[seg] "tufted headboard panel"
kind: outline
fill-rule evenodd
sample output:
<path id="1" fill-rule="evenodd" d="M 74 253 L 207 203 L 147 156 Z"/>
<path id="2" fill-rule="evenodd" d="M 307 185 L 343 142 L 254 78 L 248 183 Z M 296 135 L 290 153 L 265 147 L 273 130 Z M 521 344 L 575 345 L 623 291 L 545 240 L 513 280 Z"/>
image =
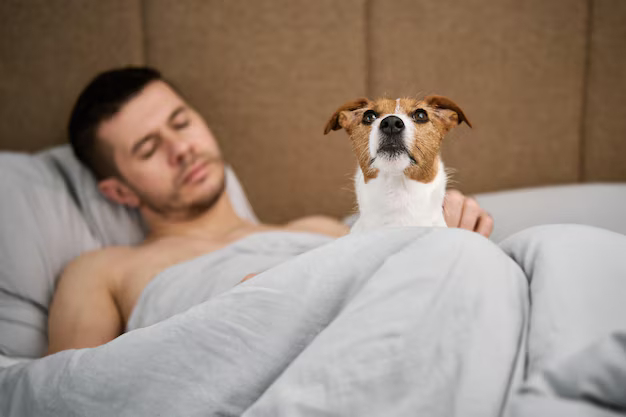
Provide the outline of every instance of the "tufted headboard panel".
<path id="1" fill-rule="evenodd" d="M 461 2 L 413 0 L 276 0 L 257 2 L 242 0 L 109 0 L 105 1 L 45 0 L 5 0 L 0 3 L 0 150 L 34 151 L 66 141 L 65 127 L 72 104 L 82 88 L 97 72 L 118 66 L 147 64 L 159 68 L 205 117 L 243 184 L 259 217 L 266 222 L 280 222 L 308 214 L 346 215 L 355 205 L 350 183 L 356 164 L 345 132 L 322 135 L 326 120 L 340 104 L 358 96 L 410 96 L 434 93 L 449 96 L 463 108 L 475 128 L 459 127 L 444 143 L 444 162 L 455 170 L 453 185 L 468 193 L 561 183 L 626 180 L 626 3 L 622 0 L 468 0 Z"/>

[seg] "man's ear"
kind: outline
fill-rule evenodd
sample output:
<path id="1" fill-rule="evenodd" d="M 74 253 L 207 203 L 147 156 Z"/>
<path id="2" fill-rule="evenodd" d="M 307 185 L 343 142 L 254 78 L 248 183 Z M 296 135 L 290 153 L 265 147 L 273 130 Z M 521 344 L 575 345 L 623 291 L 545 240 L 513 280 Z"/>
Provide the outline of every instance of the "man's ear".
<path id="1" fill-rule="evenodd" d="M 348 102 L 339 107 L 331 117 L 327 123 L 324 130 L 324 134 L 328 133 L 332 130 L 338 130 L 347 126 L 353 121 L 354 116 L 351 112 L 366 107 L 372 102 L 366 98 L 358 98 L 358 99 Z"/>
<path id="2" fill-rule="evenodd" d="M 138 196 L 128 186 L 118 179 L 114 177 L 110 177 L 98 182 L 98 189 L 107 199 L 115 203 L 135 208 L 139 206 L 140 201 Z"/>
<path id="3" fill-rule="evenodd" d="M 430 106 L 443 111 L 440 112 L 441 116 L 441 120 L 443 120 L 446 130 L 448 130 L 455 126 L 464 122 L 470 127 L 473 127 L 459 106 L 451 100 L 445 97 L 436 95 L 431 95 L 424 99 L 425 103 Z"/>

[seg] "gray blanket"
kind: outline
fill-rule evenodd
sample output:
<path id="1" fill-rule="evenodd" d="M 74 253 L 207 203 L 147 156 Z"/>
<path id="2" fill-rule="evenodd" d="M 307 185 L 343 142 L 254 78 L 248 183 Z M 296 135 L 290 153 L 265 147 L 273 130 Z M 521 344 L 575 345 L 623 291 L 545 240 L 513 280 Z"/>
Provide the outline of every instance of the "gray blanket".
<path id="1" fill-rule="evenodd" d="M 565 226 L 543 236 L 537 233 L 503 242 L 504 250 L 476 234 L 454 229 L 397 228 L 346 236 L 333 242 L 313 233 L 292 236 L 284 247 L 276 233 L 253 236 L 235 246 L 166 270 L 149 285 L 134 311 L 127 333 L 99 348 L 66 351 L 28 363 L 13 365 L 0 371 L 0 411 L 2 415 L 167 416 L 314 416 L 322 415 L 353 416 L 451 416 L 542 415 L 540 410 L 566 410 L 607 417 L 626 410 L 626 371 L 623 338 L 616 337 L 625 327 L 625 305 L 601 298 L 585 306 L 587 319 L 595 330 L 577 335 L 575 326 L 567 322 L 567 334 L 544 329 L 538 334 L 532 323 L 546 323 L 533 317 L 536 309 L 559 321 L 550 323 L 560 332 L 564 322 L 547 307 L 561 301 L 541 293 L 546 281 L 545 271 L 561 263 L 572 263 L 573 253 L 561 243 L 541 248 L 542 242 L 558 239 Z M 610 294 L 626 290 L 626 263 L 615 254 L 626 253 L 626 238 L 589 228 L 575 228 L 582 244 L 608 242 L 602 253 L 591 262 L 579 254 L 575 261 L 597 268 L 594 283 Z M 287 250 L 276 257 L 262 255 L 265 240 Z M 233 287 L 247 272 L 265 271 L 248 282 Z M 530 310 L 528 280 L 539 288 Z M 251 255 L 240 263 L 225 255 L 231 252 Z M 570 380 L 565 370 L 581 377 Z M 594 359 L 599 365 L 585 370 Z M 572 282 L 585 278 L 573 275 Z M 223 267 L 224 276 L 214 272 Z"/>
<path id="2" fill-rule="evenodd" d="M 142 293 L 127 323 L 127 331 L 157 323 L 210 299 L 234 287 L 248 274 L 262 272 L 305 252 L 334 240 L 333 238 L 320 234 L 277 231 L 269 231 L 250 235 L 222 249 L 166 269 L 148 284 Z"/>

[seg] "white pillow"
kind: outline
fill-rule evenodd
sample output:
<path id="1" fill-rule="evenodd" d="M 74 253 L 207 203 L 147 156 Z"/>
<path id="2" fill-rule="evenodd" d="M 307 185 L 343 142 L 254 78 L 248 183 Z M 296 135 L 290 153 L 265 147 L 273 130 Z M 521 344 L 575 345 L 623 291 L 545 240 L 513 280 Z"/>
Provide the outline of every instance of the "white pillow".
<path id="1" fill-rule="evenodd" d="M 0 151 L 0 354 L 11 356 L 40 357 L 47 349 L 47 313 L 57 279 L 65 264 L 83 252 L 111 245 L 131 245 L 141 242 L 145 233 L 137 210 L 110 203 L 97 190 L 95 179 L 75 158 L 69 145 L 62 145 L 34 155 Z M 241 217 L 254 222 L 258 221 L 232 168 L 226 166 L 226 189 L 236 211 Z"/>
<path id="2" fill-rule="evenodd" d="M 479 194 L 474 196 L 480 205 L 494 217 L 494 228 L 491 238 L 494 242 L 499 242 L 517 232 L 533 226 L 548 224 L 561 224 L 565 223 L 582 224 L 606 229 L 619 233 L 626 234 L 626 217 L 624 213 L 626 205 L 626 183 L 586 183 L 582 184 L 547 186 Z"/>

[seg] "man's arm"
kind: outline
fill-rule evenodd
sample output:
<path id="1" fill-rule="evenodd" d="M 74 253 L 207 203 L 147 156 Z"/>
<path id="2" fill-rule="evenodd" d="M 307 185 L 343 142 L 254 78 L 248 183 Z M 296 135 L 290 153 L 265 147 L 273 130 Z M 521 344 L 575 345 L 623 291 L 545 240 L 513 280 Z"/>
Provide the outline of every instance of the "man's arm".
<path id="1" fill-rule="evenodd" d="M 114 299 L 111 284 L 112 280 L 105 278 L 113 265 L 105 250 L 82 255 L 67 266 L 60 279 L 49 312 L 48 338 L 49 342 L 47 355 L 66 349 L 93 347 L 98 346 L 112 340 L 121 334 L 123 330 L 122 319 Z"/>

